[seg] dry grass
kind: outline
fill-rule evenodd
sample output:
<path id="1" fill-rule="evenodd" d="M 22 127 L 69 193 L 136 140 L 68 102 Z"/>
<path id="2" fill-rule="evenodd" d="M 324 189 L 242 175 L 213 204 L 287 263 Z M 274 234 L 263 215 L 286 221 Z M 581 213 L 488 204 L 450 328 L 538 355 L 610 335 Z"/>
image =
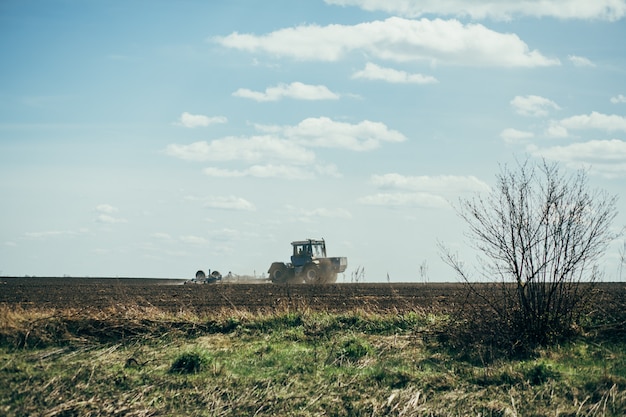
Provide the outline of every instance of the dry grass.
<path id="1" fill-rule="evenodd" d="M 45 416 L 144 416 L 177 415 L 218 416 L 236 415 L 355 416 L 366 415 L 421 416 L 620 416 L 626 415 L 626 351 L 624 343 L 584 338 L 570 345 L 538 351 L 533 359 L 478 363 L 464 360 L 440 341 L 452 318 L 419 310 L 393 314 L 359 310 L 336 314 L 314 312 L 304 306 L 277 308 L 272 311 L 256 313 L 225 309 L 201 316 L 182 310 L 173 314 L 155 308 L 128 305 L 100 310 L 79 309 L 27 310 L 0 307 L 0 414 L 8 416 L 36 415 Z M 172 372 L 182 358 L 200 363 L 192 372 Z"/>

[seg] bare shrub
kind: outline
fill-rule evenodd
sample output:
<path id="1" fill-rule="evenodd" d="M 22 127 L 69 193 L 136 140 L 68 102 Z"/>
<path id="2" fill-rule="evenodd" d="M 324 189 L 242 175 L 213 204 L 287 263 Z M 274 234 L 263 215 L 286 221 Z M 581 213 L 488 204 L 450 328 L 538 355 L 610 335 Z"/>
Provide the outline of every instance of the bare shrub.
<path id="1" fill-rule="evenodd" d="M 612 231 L 611 224 L 616 215 L 616 197 L 599 190 L 590 190 L 585 172 L 581 170 L 569 175 L 562 174 L 556 164 L 543 163 L 535 165 L 526 160 L 513 170 L 504 166 L 497 178 L 496 186 L 488 195 L 462 199 L 456 209 L 469 228 L 467 235 L 471 246 L 479 253 L 476 269 L 479 278 L 475 279 L 457 255 L 441 245 L 443 259 L 469 288 L 479 312 L 489 325 L 491 334 L 514 350 L 522 350 L 559 341 L 568 336 L 590 300 L 594 286 L 602 275 L 597 263 L 607 247 L 619 234 Z"/>

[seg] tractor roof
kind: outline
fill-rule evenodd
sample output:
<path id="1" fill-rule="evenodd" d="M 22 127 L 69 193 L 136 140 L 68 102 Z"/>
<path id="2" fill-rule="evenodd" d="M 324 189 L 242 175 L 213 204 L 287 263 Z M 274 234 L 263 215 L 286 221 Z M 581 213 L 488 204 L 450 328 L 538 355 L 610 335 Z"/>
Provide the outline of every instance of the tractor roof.
<path id="1" fill-rule="evenodd" d="M 292 242 L 291 245 L 295 246 L 299 245 L 312 244 L 323 244 L 325 243 L 324 239 L 306 239 L 308 240 L 296 241 Z"/>

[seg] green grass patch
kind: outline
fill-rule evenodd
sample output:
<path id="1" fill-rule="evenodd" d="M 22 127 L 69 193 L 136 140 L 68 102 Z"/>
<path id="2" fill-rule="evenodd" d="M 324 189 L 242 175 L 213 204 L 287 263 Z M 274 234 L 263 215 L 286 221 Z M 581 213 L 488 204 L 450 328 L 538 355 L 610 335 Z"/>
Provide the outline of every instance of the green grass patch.
<path id="1" fill-rule="evenodd" d="M 483 364 L 463 360 L 428 335 L 445 331 L 446 315 L 395 314 L 290 312 L 209 317 L 155 315 L 136 311 L 134 315 L 93 317 L 57 314 L 22 317 L 1 328 L 5 335 L 0 350 L 0 415 L 101 416 L 189 415 L 194 416 L 246 415 L 339 416 L 381 415 L 402 416 L 622 416 L 626 414 L 626 343 L 605 343 L 582 339 L 568 345 L 538 351 L 534 357 L 523 360 L 500 360 Z M 28 332 L 47 342 L 36 347 L 19 342 Z M 20 333 L 23 337 L 8 337 L 10 332 Z M 82 327 L 72 324 L 72 320 L 86 324 Z"/>

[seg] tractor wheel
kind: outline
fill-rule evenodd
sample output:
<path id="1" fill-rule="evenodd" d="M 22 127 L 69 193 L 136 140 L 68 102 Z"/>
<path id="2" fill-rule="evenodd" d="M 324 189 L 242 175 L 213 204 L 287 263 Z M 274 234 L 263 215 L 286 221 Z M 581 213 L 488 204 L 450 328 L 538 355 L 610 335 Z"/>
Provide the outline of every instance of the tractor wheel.
<path id="1" fill-rule="evenodd" d="M 322 278 L 320 269 L 318 265 L 314 264 L 308 264 L 304 269 L 303 274 L 304 282 L 307 284 L 318 284 L 322 282 Z"/>
<path id="2" fill-rule="evenodd" d="M 273 265 L 269 273 L 272 282 L 277 283 L 284 283 L 287 281 L 289 274 L 289 270 L 287 266 L 283 264 L 279 264 L 277 265 Z"/>

